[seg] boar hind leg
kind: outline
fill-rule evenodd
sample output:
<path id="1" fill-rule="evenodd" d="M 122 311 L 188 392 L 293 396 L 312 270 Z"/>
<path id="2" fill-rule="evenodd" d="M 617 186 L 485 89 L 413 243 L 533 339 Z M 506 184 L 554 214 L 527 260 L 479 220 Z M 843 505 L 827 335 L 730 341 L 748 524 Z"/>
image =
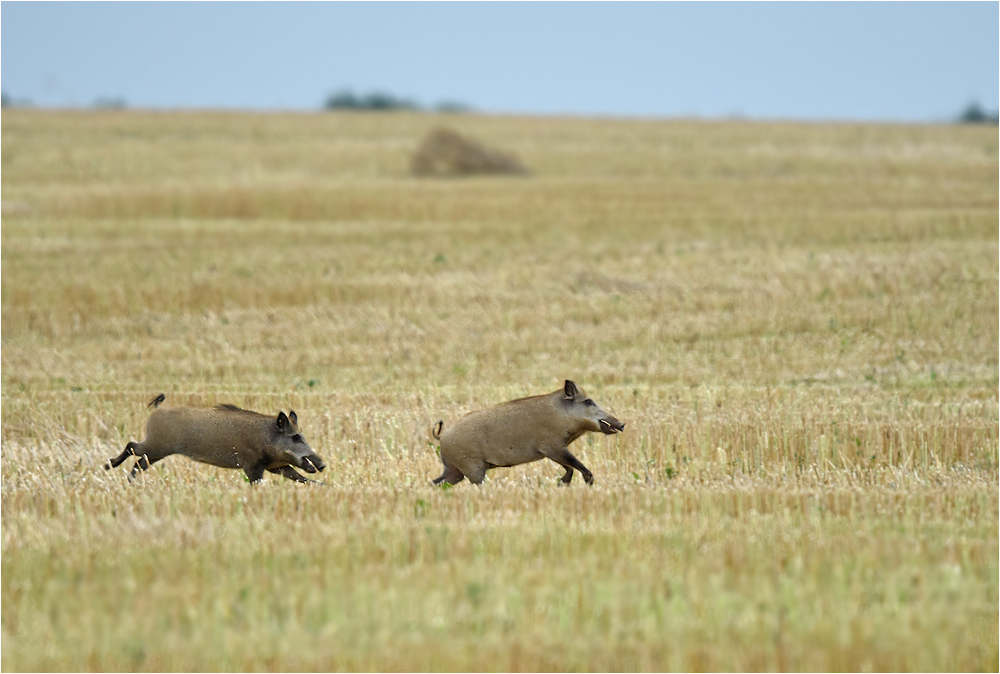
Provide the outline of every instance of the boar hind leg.
<path id="1" fill-rule="evenodd" d="M 467 463 L 462 469 L 462 471 L 469 480 L 474 484 L 480 484 L 484 481 L 486 473 L 490 466 L 485 462 L 473 462 L 471 463 Z"/>
<path id="2" fill-rule="evenodd" d="M 571 482 L 574 469 L 580 471 L 584 479 L 587 484 L 593 484 L 593 475 L 589 469 L 566 449 L 562 449 L 548 455 L 548 458 L 565 467 L 567 471 L 560 480 L 562 484 L 567 485 Z"/>
<path id="3" fill-rule="evenodd" d="M 143 449 L 136 445 L 133 451 L 138 460 L 130 472 L 129 477 L 134 479 L 139 469 L 145 471 L 149 469 L 153 464 L 174 453 L 173 451 L 155 450 Z"/>
<path id="4" fill-rule="evenodd" d="M 130 441 L 126 446 L 123 452 L 118 456 L 108 461 L 104 466 L 105 470 L 109 470 L 117 467 L 129 457 L 135 455 L 135 449 L 139 447 L 139 443 L 133 442 Z"/>
<path id="5" fill-rule="evenodd" d="M 437 485 L 443 482 L 453 485 L 462 481 L 465 477 L 463 473 L 452 465 L 446 464 L 443 473 L 437 478 L 433 480 L 433 484 Z"/>

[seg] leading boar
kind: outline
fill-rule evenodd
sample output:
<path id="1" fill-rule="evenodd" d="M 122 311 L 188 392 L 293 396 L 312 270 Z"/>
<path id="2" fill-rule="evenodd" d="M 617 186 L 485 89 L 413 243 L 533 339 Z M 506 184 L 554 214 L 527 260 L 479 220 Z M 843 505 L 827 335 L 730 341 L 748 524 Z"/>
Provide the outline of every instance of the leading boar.
<path id="1" fill-rule="evenodd" d="M 548 458 L 565 467 L 566 471 L 560 482 L 570 484 L 575 469 L 581 472 L 586 483 L 593 484 L 593 474 L 568 449 L 568 445 L 588 431 L 611 435 L 623 430 L 624 424 L 606 412 L 570 380 L 566 380 L 563 388 L 549 394 L 518 399 L 466 415 L 444 432 L 441 419 L 434 425 L 433 436 L 440 441 L 440 453 L 445 471 L 433 482 L 455 484 L 466 478 L 477 485 L 482 482 L 488 470 L 499 467 L 508 467 Z"/>

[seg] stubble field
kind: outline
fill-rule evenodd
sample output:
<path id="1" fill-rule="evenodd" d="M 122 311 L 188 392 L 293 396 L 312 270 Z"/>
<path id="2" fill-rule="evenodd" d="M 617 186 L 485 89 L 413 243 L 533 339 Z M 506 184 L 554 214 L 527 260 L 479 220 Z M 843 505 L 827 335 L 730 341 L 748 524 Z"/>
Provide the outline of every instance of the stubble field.
<path id="1" fill-rule="evenodd" d="M 2 122 L 2 670 L 998 670 L 998 131 L 991 127 L 505 118 L 411 114 L 61 113 L 6 109 Z M 628 426 L 618 437 L 586 436 L 570 448 L 595 474 L 595 485 L 556 486 L 563 469 L 549 461 L 492 471 L 483 486 L 432 487 L 441 470 L 430 426 L 502 400 L 553 391 L 569 377 Z M 328 463 L 323 485 L 300 485 L 272 476 L 251 488 L 241 474 L 171 457 L 133 483 L 101 464 L 144 435 L 147 402 L 162 391 L 169 405 L 231 403 L 266 413 L 295 409 L 305 438 Z M 529 177 L 434 180 L 408 177 L 406 162 L 424 134 L 440 123 L 519 155 L 534 172 Z"/>

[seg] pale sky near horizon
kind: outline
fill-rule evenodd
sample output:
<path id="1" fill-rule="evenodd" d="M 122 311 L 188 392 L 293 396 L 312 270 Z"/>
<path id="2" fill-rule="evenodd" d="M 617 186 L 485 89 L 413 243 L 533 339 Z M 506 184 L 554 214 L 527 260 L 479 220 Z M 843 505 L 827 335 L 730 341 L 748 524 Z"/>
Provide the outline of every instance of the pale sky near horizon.
<path id="1" fill-rule="evenodd" d="M 462 103 L 482 112 L 660 117 L 745 117 L 755 119 L 849 120 L 933 122 L 952 119 L 971 102 L 995 112 L 1000 94 L 1000 2 L 894 3 L 303 3 L 103 3 L 3 2 L 0 6 L 0 86 L 11 100 L 39 107 L 89 107 L 101 99 L 122 101 L 130 108 L 185 109 L 318 110 L 330 93 L 348 89 L 358 94 L 383 92 L 430 107 L 445 101 Z"/>

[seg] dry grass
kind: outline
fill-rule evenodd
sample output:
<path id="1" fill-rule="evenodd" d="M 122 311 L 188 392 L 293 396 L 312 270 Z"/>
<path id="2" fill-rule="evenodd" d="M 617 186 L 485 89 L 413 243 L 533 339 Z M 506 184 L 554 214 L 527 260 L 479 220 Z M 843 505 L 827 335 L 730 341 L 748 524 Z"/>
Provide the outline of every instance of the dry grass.
<path id="1" fill-rule="evenodd" d="M 670 122 L 462 117 L 462 129 L 489 145 L 511 149 L 534 169 L 532 178 L 427 182 L 407 177 L 409 155 L 430 127 L 453 120 L 416 114 L 245 115 L 3 112 L 2 346 L 2 669 L 6 670 L 990 670 L 998 669 L 998 136 L 995 128 Z M 621 436 L 581 438 L 573 450 L 595 473 L 596 486 L 556 487 L 562 469 L 547 461 L 492 473 L 483 487 L 432 488 L 440 469 L 429 434 L 431 423 L 507 399 L 552 390 L 571 377 L 628 426 Z M 326 488 L 271 480 L 252 490 L 237 473 L 168 458 L 135 485 L 99 466 L 143 433 L 147 400 L 162 390 L 171 404 L 229 402 L 266 412 L 296 408 L 304 435 L 327 462 Z"/>

